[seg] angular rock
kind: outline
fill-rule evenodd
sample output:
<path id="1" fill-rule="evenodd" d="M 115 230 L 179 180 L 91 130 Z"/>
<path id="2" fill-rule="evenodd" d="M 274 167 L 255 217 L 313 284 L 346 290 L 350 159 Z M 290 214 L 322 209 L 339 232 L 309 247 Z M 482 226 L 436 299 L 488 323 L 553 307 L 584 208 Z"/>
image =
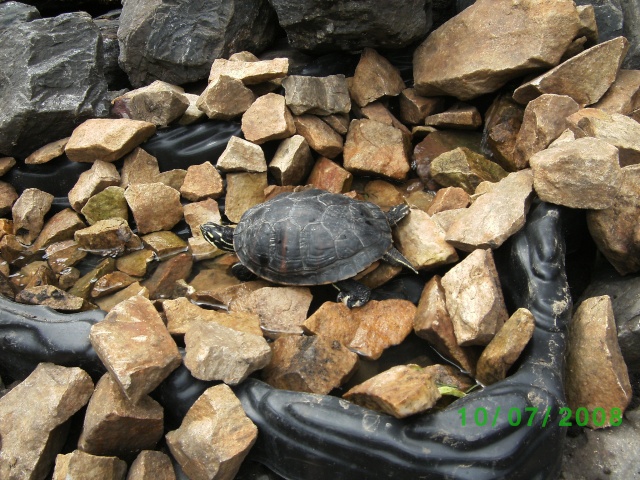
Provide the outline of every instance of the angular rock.
<path id="1" fill-rule="evenodd" d="M 300 135 L 295 135 L 282 141 L 268 166 L 269 171 L 274 177 L 279 185 L 297 185 L 303 183 L 310 172 L 313 165 L 313 159 L 306 139 Z"/>
<path id="2" fill-rule="evenodd" d="M 524 104 L 544 93 L 570 96 L 581 106 L 594 104 L 602 97 L 614 81 L 623 59 L 629 47 L 628 41 L 623 37 L 619 37 L 592 47 L 577 55 L 567 60 L 551 70 L 517 88 L 513 94 L 513 99 Z"/>
<path id="3" fill-rule="evenodd" d="M 320 157 L 315 163 L 307 179 L 307 184 L 311 184 L 318 188 L 334 193 L 343 193 L 350 190 L 353 175 L 336 163 L 325 157 Z"/>
<path id="4" fill-rule="evenodd" d="M 151 299 L 168 298 L 173 298 L 177 280 L 185 280 L 191 272 L 193 265 L 193 260 L 190 254 L 186 253 L 182 253 L 160 263 L 151 276 L 141 284 L 147 288 Z"/>
<path id="5" fill-rule="evenodd" d="M 271 346 L 273 352 L 271 361 L 262 371 L 263 380 L 276 388 L 321 394 L 326 394 L 348 380 L 358 366 L 358 356 L 343 346 L 339 341 L 318 335 L 314 336 L 286 335 L 274 341 Z"/>
<path id="6" fill-rule="evenodd" d="M 483 351 L 478 360 L 475 378 L 484 385 L 490 385 L 505 378 L 509 369 L 516 361 L 532 337 L 535 326 L 535 320 L 530 311 L 524 308 L 520 308 L 510 317 Z"/>
<path id="7" fill-rule="evenodd" d="M 509 317 L 506 309 L 500 283 L 491 251 L 479 249 L 474 251 L 442 277 L 442 285 L 445 291 L 446 304 L 452 320 L 455 334 L 460 346 L 479 345 L 487 345 Z"/>
<path id="8" fill-rule="evenodd" d="M 44 223 L 44 217 L 51 207 L 54 197 L 50 194 L 36 188 L 26 188 L 17 199 L 11 209 L 12 213 L 14 233 L 19 240 L 26 244 L 32 244 L 42 230 Z"/>
<path id="9" fill-rule="evenodd" d="M 318 117 L 313 115 L 301 115 L 294 117 L 294 122 L 297 134 L 303 136 L 311 148 L 323 156 L 330 158 L 334 158 L 342 152 L 343 148 L 343 140 L 341 136 L 325 122 Z"/>
<path id="10" fill-rule="evenodd" d="M 566 392 L 568 405 L 574 411 L 580 407 L 587 409 L 589 413 L 587 426 L 591 428 L 603 428 L 611 425 L 611 408 L 619 408 L 622 414 L 630 402 L 632 393 L 628 372 L 620 351 L 617 339 L 615 322 L 610 298 L 605 295 L 584 300 L 574 313 L 568 338 L 568 352 L 566 370 Z"/>
<path id="11" fill-rule="evenodd" d="M 287 75 L 289 67 L 289 58 L 274 58 L 269 60 L 249 59 L 244 60 L 236 57 L 228 60 L 221 58 L 217 58 L 212 64 L 208 79 L 209 84 L 217 82 L 221 76 L 225 76 L 235 80 L 239 80 L 245 85 L 254 85 L 278 79 L 282 79 Z"/>
<path id="12" fill-rule="evenodd" d="M 128 221 L 128 206 L 124 195 L 125 191 L 123 188 L 116 186 L 109 186 L 100 192 L 90 197 L 80 211 L 90 225 L 92 225 L 99 221 L 114 218 L 121 218 Z"/>
<path id="13" fill-rule="evenodd" d="M 64 153 L 65 147 L 70 137 L 65 137 L 65 138 L 52 142 L 38 149 L 25 158 L 25 164 L 31 165 L 34 164 L 44 164 L 60 156 Z"/>
<path id="14" fill-rule="evenodd" d="M 259 284 L 261 288 L 268 285 L 267 282 L 259 281 L 241 283 L 229 270 L 230 262 L 235 262 L 235 256 L 223 255 L 213 261 L 213 266 L 199 271 L 189 284 L 196 291 L 189 297 L 198 302 L 221 303 L 228 306 L 232 299 L 238 297 L 238 289 L 244 293 L 247 293 L 255 290 L 255 288 L 248 288 L 249 285 Z M 237 290 L 231 291 L 235 287 Z"/>
<path id="15" fill-rule="evenodd" d="M 404 140 L 408 144 L 410 143 L 411 133 L 409 129 L 393 115 L 389 109 L 380 101 L 375 101 L 361 108 L 360 111 L 363 117 L 368 119 L 377 121 L 396 128 L 402 132 Z"/>
<path id="16" fill-rule="evenodd" d="M 491 161 L 482 155 L 472 151 L 465 147 L 459 147 L 444 153 L 432 160 L 430 167 L 430 172 L 431 176 L 436 182 L 445 187 L 449 186 L 460 187 L 470 194 L 474 193 L 476 187 L 483 181 L 496 182 L 507 176 L 507 172 L 502 169 L 498 164 Z"/>
<path id="17" fill-rule="evenodd" d="M 341 113 L 348 114 L 351 108 L 351 101 L 346 80 L 344 75 L 329 75 L 325 77 L 291 75 L 283 80 L 282 85 L 285 90 L 285 102 L 294 115 L 310 114 L 323 116 Z"/>
<path id="18" fill-rule="evenodd" d="M 91 291 L 90 296 L 93 298 L 99 298 L 108 295 L 125 288 L 136 282 L 136 279 L 120 271 L 117 271 L 106 274 L 96 281 Z"/>
<path id="19" fill-rule="evenodd" d="M 16 162 L 15 158 L 11 157 L 3 157 L 1 158 L 0 159 L 0 177 L 4 175 L 12 169 L 16 164 Z"/>
<path id="20" fill-rule="evenodd" d="M 196 106 L 207 115 L 210 119 L 229 120 L 240 116 L 247 111 L 255 100 L 255 95 L 249 88 L 244 85 L 242 81 L 223 74 L 218 76 L 212 81 L 207 86 L 198 99 Z"/>
<path id="21" fill-rule="evenodd" d="M 193 236 L 201 236 L 200 225 L 204 223 L 211 222 L 220 223 L 221 219 L 218 203 L 212 199 L 207 199 L 202 201 L 190 203 L 184 206 L 184 217 L 191 230 Z"/>
<path id="22" fill-rule="evenodd" d="M 120 186 L 124 188 L 131 184 L 150 183 L 159 182 L 158 176 L 160 175 L 159 166 L 156 158 L 149 154 L 140 147 L 136 147 L 132 152 L 125 156 L 121 172 Z"/>
<path id="23" fill-rule="evenodd" d="M 206 114 L 197 107 L 197 102 L 199 98 L 199 95 L 188 93 L 184 93 L 185 96 L 189 102 L 187 109 L 178 121 L 178 125 L 190 125 L 198 121 L 204 117 Z"/>
<path id="24" fill-rule="evenodd" d="M 110 186 L 117 186 L 120 182 L 120 176 L 116 168 L 112 163 L 108 163 L 97 159 L 93 164 L 90 169 L 80 174 L 78 180 L 69 192 L 68 196 L 71 207 L 79 213 L 89 199 L 89 198 Z"/>
<path id="25" fill-rule="evenodd" d="M 154 252 L 148 249 L 143 249 L 131 253 L 125 256 L 119 257 L 116 261 L 116 267 L 118 270 L 135 277 L 142 277 L 146 275 L 148 265 L 155 257 Z"/>
<path id="26" fill-rule="evenodd" d="M 324 121 L 330 126 L 338 133 L 341 135 L 346 135 L 349 126 L 350 118 L 348 113 L 340 113 L 319 117 Z"/>
<path id="27" fill-rule="evenodd" d="M 361 107 L 362 107 L 385 96 L 397 96 L 404 90 L 405 86 L 398 69 L 392 65 L 389 61 L 372 48 L 365 48 L 362 53 L 353 78 L 353 82 L 350 89 L 351 98 Z"/>
<path id="28" fill-rule="evenodd" d="M 77 312 L 84 308 L 85 303 L 84 299 L 68 293 L 61 289 L 52 285 L 42 285 L 40 286 L 26 287 L 15 296 L 15 302 L 34 305 L 43 305 L 62 312 Z"/>
<path id="29" fill-rule="evenodd" d="M 514 156 L 515 145 L 522 122 L 524 114 L 524 107 L 513 100 L 509 94 L 502 94 L 497 96 L 485 114 L 485 119 L 484 134 L 486 137 L 486 146 L 492 154 L 492 159 L 507 171 L 514 171 L 518 169 Z"/>
<path id="30" fill-rule="evenodd" d="M 104 66 L 103 69 L 105 78 L 109 86 L 109 90 L 118 91 L 129 87 L 129 83 L 126 75 L 120 68 L 118 61 L 120 50 L 117 34 L 120 23 L 121 4 L 113 2 L 113 8 L 116 10 L 111 10 L 104 14 L 93 18 L 94 22 L 98 25 L 102 37 Z"/>
<path id="31" fill-rule="evenodd" d="M 127 475 L 127 480 L 176 480 L 174 469 L 170 458 L 165 454 L 159 451 L 143 450 L 132 463 Z"/>
<path id="32" fill-rule="evenodd" d="M 333 340 L 337 340 L 343 345 L 349 345 L 356 333 L 360 324 L 360 320 L 343 302 L 332 302 L 326 301 L 313 314 L 306 319 L 302 325 L 305 334 L 310 335 L 318 335 Z"/>
<path id="33" fill-rule="evenodd" d="M 287 107 L 283 96 L 273 93 L 269 93 L 257 99 L 246 112 L 242 115 L 242 132 L 247 140 L 259 144 L 272 140 L 288 138 L 295 133 L 295 127 L 291 113 Z"/>
<path id="34" fill-rule="evenodd" d="M 115 456 L 125 458 L 142 450 L 154 448 L 163 435 L 163 410 L 161 405 L 148 396 L 144 396 L 134 405 L 122 392 L 115 380 L 108 373 L 103 375 L 96 385 L 95 390 L 87 407 L 82 432 L 78 441 L 78 448 L 84 452 L 94 455 Z"/>
<path id="35" fill-rule="evenodd" d="M 149 233 L 162 230 L 169 230 L 175 226 L 183 217 L 183 208 L 180 202 L 180 192 L 161 183 L 151 183 L 147 184 L 139 184 L 129 185 L 125 191 L 125 198 L 131 210 L 140 234 Z"/>
<path id="36" fill-rule="evenodd" d="M 102 310 L 109 313 L 115 306 L 124 301 L 135 296 L 139 296 L 149 299 L 149 290 L 139 284 L 139 282 L 135 282 L 127 287 L 115 293 L 95 300 L 95 304 Z"/>
<path id="37" fill-rule="evenodd" d="M 414 52 L 414 88 L 422 96 L 451 95 L 465 101 L 496 90 L 510 80 L 542 68 L 556 66 L 582 26 L 573 0 L 548 0 L 532 3 L 516 3 L 505 0 L 479 0 L 433 32 Z M 499 19 L 498 23 L 487 22 L 488 18 Z"/>
<path id="38" fill-rule="evenodd" d="M 101 220 L 89 227 L 78 230 L 74 233 L 74 239 L 82 249 L 103 255 L 117 255 L 123 252 L 127 244 L 133 237 L 133 233 L 125 219 L 117 218 L 112 218 L 105 220 Z"/>
<path id="39" fill-rule="evenodd" d="M 55 468 L 53 474 L 52 480 L 83 480 L 88 474 L 94 478 L 100 478 L 118 480 L 124 480 L 127 469 L 127 463 L 114 456 L 98 456 L 89 454 L 80 450 L 76 450 L 68 454 L 61 454 L 57 455 Z"/>
<path id="40" fill-rule="evenodd" d="M 0 27 L 7 28 L 17 23 L 26 22 L 41 18 L 38 9 L 33 6 L 14 1 L 8 1 L 0 5 L 0 17 L 2 20 L 0 23 Z"/>
<path id="41" fill-rule="evenodd" d="M 178 253 L 185 252 L 187 249 L 187 245 L 185 241 L 173 232 L 164 230 L 145 235 L 141 239 L 146 248 L 150 249 L 155 255 L 156 259 L 161 260 L 166 259 Z"/>
<path id="42" fill-rule="evenodd" d="M 86 251 L 80 249 L 78 244 L 73 239 L 50 244 L 46 249 L 45 252 L 48 264 L 54 273 L 59 274 L 65 270 L 76 265 L 80 261 L 87 255 Z"/>
<path id="43" fill-rule="evenodd" d="M 113 271 L 115 267 L 115 259 L 108 257 L 102 261 L 94 268 L 81 277 L 74 283 L 73 287 L 69 289 L 68 293 L 86 299 L 88 298 L 94 283 L 102 276 Z"/>
<path id="44" fill-rule="evenodd" d="M 372 180 L 367 182 L 362 191 L 364 198 L 368 201 L 377 205 L 382 209 L 386 211 L 392 207 L 400 204 L 404 202 L 403 194 L 397 186 L 389 182 L 382 180 Z"/>
<path id="45" fill-rule="evenodd" d="M 423 97 L 417 94 L 415 88 L 407 88 L 402 91 L 399 97 L 400 117 L 403 122 L 412 125 L 422 124 L 426 117 L 441 112 L 444 108 L 444 98 L 440 97 Z"/>
<path id="46" fill-rule="evenodd" d="M 154 134 L 156 129 L 154 124 L 142 121 L 125 119 L 91 119 L 84 122 L 75 128 L 65 148 L 65 153 L 70 160 L 80 162 L 93 162 L 97 160 L 108 162 L 113 162 L 121 158 Z"/>
<path id="47" fill-rule="evenodd" d="M 234 173 L 226 175 L 227 187 L 227 193 L 225 199 L 225 214 L 231 222 L 238 223 L 243 213 L 253 206 L 263 202 L 265 198 L 264 190 L 267 186 L 267 177 L 266 173 Z"/>
<path id="48" fill-rule="evenodd" d="M 14 187 L 8 183 L 0 181 L 0 214 L 4 215 L 11 212 L 12 207 L 15 202 L 19 197 Z"/>
<path id="49" fill-rule="evenodd" d="M 184 94 L 184 90 L 180 87 L 157 80 L 147 86 L 132 90 L 116 98 L 112 102 L 111 114 L 117 117 L 143 121 L 151 123 L 159 127 L 166 126 L 183 115 L 190 103 Z"/>
<path id="50" fill-rule="evenodd" d="M 216 162 L 216 168 L 223 172 L 242 172 L 259 173 L 268 171 L 264 153 L 261 147 L 238 137 L 232 136 L 225 149 Z"/>
<path id="51" fill-rule="evenodd" d="M 545 201 L 574 208 L 603 209 L 610 207 L 613 203 L 616 192 L 619 190 L 622 179 L 622 174 L 618 158 L 618 149 L 603 140 L 592 138 L 581 138 L 537 153 L 529 159 L 534 179 L 534 188 L 538 196 Z"/>
<path id="52" fill-rule="evenodd" d="M 27 378 L 0 398 L 0 435 L 2 439 L 2 448 L 0 452 L 0 477 L 8 479 L 19 478 L 45 478 L 53 467 L 55 455 L 63 449 L 67 433 L 66 422 L 88 402 L 93 390 L 93 382 L 87 373 L 76 367 L 64 367 L 42 362 Z"/>
<path id="53" fill-rule="evenodd" d="M 630 116 L 637 121 L 640 121 L 640 89 L 640 70 L 619 70 L 616 79 L 609 89 L 593 107 L 604 111 L 608 113 L 617 113 Z"/>
<path id="54" fill-rule="evenodd" d="M 456 129 L 468 129 L 472 130 L 476 129 L 482 125 L 482 117 L 478 109 L 471 105 L 466 104 L 462 102 L 458 102 L 444 112 L 431 114 L 424 119 L 424 125 L 436 127 L 443 129 L 449 128 Z"/>
<path id="55" fill-rule="evenodd" d="M 73 239 L 75 231 L 82 229 L 86 226 L 77 213 L 70 209 L 64 209 L 51 217 L 44 226 L 31 247 L 35 250 L 43 249 L 56 242 Z"/>
<path id="56" fill-rule="evenodd" d="M 454 209 L 466 208 L 470 203 L 470 198 L 469 194 L 459 187 L 446 187 L 437 191 L 436 195 L 431 205 L 427 211 L 427 213 L 431 216 L 439 212 Z"/>
<path id="57" fill-rule="evenodd" d="M 218 198 L 223 194 L 224 188 L 222 178 L 216 168 L 208 161 L 201 164 L 189 166 L 183 183 L 180 189 L 181 196 L 190 201 L 199 201 L 208 198 Z"/>

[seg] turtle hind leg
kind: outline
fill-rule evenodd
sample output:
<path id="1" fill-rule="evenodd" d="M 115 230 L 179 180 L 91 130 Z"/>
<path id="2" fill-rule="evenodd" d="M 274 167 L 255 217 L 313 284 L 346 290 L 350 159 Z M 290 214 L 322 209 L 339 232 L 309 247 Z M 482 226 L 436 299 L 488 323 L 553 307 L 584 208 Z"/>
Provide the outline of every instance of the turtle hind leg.
<path id="1" fill-rule="evenodd" d="M 386 252 L 382 258 L 382 260 L 390 264 L 395 266 L 399 266 L 407 268 L 417 274 L 419 273 L 414 267 L 396 248 L 392 247 L 391 249 Z"/>
<path id="2" fill-rule="evenodd" d="M 410 207 L 405 204 L 400 204 L 390 208 L 386 214 L 387 220 L 389 224 L 392 228 L 396 226 L 399 221 L 400 221 L 410 213 Z"/>
<path id="3" fill-rule="evenodd" d="M 242 281 L 249 281 L 254 280 L 258 277 L 254 273 L 249 270 L 246 266 L 239 262 L 237 262 L 231 266 L 231 270 L 234 276 L 238 279 Z"/>
<path id="4" fill-rule="evenodd" d="M 339 290 L 337 298 L 338 301 L 344 303 L 348 308 L 361 307 L 369 301 L 371 294 L 371 290 L 361 283 L 351 279 L 347 279 L 333 284 L 334 287 Z"/>

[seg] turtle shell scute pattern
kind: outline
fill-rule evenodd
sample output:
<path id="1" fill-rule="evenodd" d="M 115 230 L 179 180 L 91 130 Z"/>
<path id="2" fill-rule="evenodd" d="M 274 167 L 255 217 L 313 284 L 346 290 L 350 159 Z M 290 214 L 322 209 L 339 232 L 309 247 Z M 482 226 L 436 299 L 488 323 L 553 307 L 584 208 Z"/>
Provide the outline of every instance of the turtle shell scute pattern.
<path id="1" fill-rule="evenodd" d="M 234 232 L 234 246 L 239 259 L 247 268 L 260 277 L 276 283 L 290 285 L 317 285 L 331 283 L 353 277 L 383 256 L 392 246 L 391 230 L 386 217 L 380 208 L 371 203 L 351 199 L 345 196 L 316 189 L 280 195 L 264 203 L 251 208 L 242 217 Z"/>

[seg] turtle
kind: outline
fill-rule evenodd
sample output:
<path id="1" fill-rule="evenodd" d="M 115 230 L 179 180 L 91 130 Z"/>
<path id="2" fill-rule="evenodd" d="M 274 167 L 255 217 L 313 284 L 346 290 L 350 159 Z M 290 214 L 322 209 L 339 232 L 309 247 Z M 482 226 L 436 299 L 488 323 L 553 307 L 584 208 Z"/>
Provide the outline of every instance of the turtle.
<path id="1" fill-rule="evenodd" d="M 222 250 L 234 251 L 240 262 L 232 267 L 235 275 L 244 280 L 254 275 L 277 284 L 303 286 L 332 284 L 339 290 L 338 299 L 350 308 L 364 305 L 370 299 L 370 289 L 351 278 L 379 260 L 406 267 L 417 273 L 409 261 L 393 246 L 392 228 L 411 211 L 406 204 L 397 205 L 385 213 L 375 204 L 319 189 L 313 188 L 308 190 L 280 194 L 265 202 L 252 207 L 244 213 L 235 228 L 211 222 L 202 224 L 200 228 L 205 239 Z"/>

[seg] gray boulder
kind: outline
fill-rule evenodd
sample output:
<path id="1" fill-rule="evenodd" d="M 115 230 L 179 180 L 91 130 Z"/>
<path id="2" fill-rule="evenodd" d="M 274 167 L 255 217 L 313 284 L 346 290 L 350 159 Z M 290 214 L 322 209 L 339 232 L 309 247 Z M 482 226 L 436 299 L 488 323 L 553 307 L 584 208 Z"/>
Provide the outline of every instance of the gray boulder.
<path id="1" fill-rule="evenodd" d="M 290 45 L 295 48 L 319 53 L 338 49 L 348 51 L 359 51 L 366 47 L 379 48 L 401 48 L 424 38 L 432 25 L 431 8 L 432 0 L 364 0 L 356 2 L 349 0 L 269 0 L 277 14 L 280 26 L 284 28 Z"/>
<path id="2" fill-rule="evenodd" d="M 88 14 L 80 12 L 18 23 L 0 32 L 0 155 L 5 156 L 24 157 L 43 145 L 70 135 L 74 127 L 88 118 L 106 116 L 108 112 L 108 103 L 105 99 L 107 85 L 103 73 L 102 42 L 99 30 Z"/>
<path id="3" fill-rule="evenodd" d="M 129 86 L 128 78 L 125 72 L 120 68 L 119 61 L 119 55 L 120 49 L 117 34 L 119 28 L 121 9 L 117 9 L 94 18 L 94 21 L 99 27 L 103 42 L 104 68 L 104 74 L 110 90 L 119 90 Z"/>
<path id="4" fill-rule="evenodd" d="M 40 18 L 40 14 L 35 7 L 25 4 L 13 1 L 0 3 L 0 32 L 12 25 L 23 22 L 28 22 Z"/>
<path id="5" fill-rule="evenodd" d="M 624 14 L 624 35 L 630 42 L 630 48 L 624 61 L 621 67 L 628 69 L 640 69 L 640 2 L 637 0 L 620 0 Z"/>
<path id="6" fill-rule="evenodd" d="M 132 85 L 138 87 L 160 80 L 177 85 L 207 78 L 214 59 L 228 56 L 238 51 L 247 50 L 256 53 L 268 46 L 274 38 L 276 26 L 275 15 L 266 0 L 124 0 L 118 33 L 120 48 L 119 64 L 127 74 Z"/>

